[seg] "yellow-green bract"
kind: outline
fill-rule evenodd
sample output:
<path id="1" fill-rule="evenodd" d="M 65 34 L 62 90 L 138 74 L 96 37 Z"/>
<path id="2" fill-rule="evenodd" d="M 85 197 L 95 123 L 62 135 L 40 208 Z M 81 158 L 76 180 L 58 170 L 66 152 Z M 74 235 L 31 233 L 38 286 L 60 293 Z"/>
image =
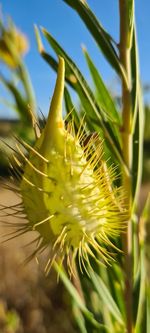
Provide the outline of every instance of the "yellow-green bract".
<path id="1" fill-rule="evenodd" d="M 64 60 L 60 57 L 59 62 L 57 82 L 52 100 L 48 117 L 45 127 L 33 147 L 29 147 L 30 152 L 28 159 L 24 154 L 18 145 L 17 147 L 26 164 L 20 185 L 24 209 L 28 219 L 26 226 L 26 230 L 36 230 L 39 235 L 39 242 L 35 253 L 47 247 L 50 247 L 50 256 L 46 268 L 48 272 L 53 262 L 58 259 L 62 262 L 65 257 L 67 257 L 68 266 L 71 273 L 75 257 L 78 257 L 81 270 L 90 264 L 89 256 L 107 263 L 111 258 L 111 253 L 105 248 L 113 245 L 109 238 L 115 237 L 123 226 L 127 215 L 122 206 L 122 190 L 114 187 L 112 184 L 114 179 L 114 172 L 112 168 L 108 168 L 102 157 L 102 145 L 98 135 L 91 135 L 89 140 L 85 140 L 85 136 L 80 128 L 76 135 L 72 123 L 66 127 L 62 117 L 62 103 L 64 87 Z"/>

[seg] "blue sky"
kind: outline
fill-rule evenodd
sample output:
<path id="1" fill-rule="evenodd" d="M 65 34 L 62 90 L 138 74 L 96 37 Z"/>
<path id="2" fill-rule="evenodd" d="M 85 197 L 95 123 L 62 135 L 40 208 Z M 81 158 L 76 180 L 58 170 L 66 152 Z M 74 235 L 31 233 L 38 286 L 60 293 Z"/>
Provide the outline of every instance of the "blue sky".
<path id="1" fill-rule="evenodd" d="M 30 42 L 30 50 L 25 59 L 26 64 L 29 70 L 37 98 L 38 106 L 42 110 L 44 114 L 47 114 L 50 100 L 54 86 L 56 76 L 47 64 L 43 60 L 38 53 L 34 33 L 33 24 L 35 23 L 39 26 L 45 27 L 60 43 L 75 61 L 82 71 L 87 79 L 90 79 L 89 73 L 81 49 L 81 44 L 84 44 L 87 48 L 92 58 L 99 69 L 107 85 L 113 90 L 118 89 L 118 83 L 117 78 L 114 72 L 107 63 L 102 55 L 99 51 L 95 43 L 79 18 L 75 12 L 71 9 L 61 0 L 9 0 L 0 0 L 3 14 L 11 16 L 15 23 L 27 36 Z M 150 83 L 150 45 L 149 41 L 150 25 L 150 0 L 135 0 L 136 12 L 136 17 L 140 57 L 141 77 L 143 83 Z M 118 11 L 118 0 L 89 0 L 88 2 L 91 7 L 103 25 L 112 35 L 118 41 L 119 26 Z M 50 53 L 50 48 L 46 43 L 45 46 Z M 149 96 L 145 97 L 149 100 Z"/>

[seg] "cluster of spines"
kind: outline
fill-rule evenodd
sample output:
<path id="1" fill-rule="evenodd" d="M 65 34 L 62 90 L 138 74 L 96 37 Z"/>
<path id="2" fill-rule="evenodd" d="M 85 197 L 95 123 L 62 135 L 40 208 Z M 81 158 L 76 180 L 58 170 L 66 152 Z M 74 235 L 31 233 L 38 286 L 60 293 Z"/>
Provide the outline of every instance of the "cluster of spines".
<path id="1" fill-rule="evenodd" d="M 85 185 L 80 189 L 84 193 L 89 186 L 93 185 L 93 189 L 98 186 L 107 193 L 104 199 L 104 205 L 106 208 L 105 218 L 111 219 L 110 226 L 106 225 L 107 229 L 106 231 L 105 228 L 95 235 L 94 230 L 94 225 L 91 224 L 90 237 L 84 230 L 78 249 L 74 249 L 65 244 L 65 239 L 67 236 L 67 225 L 64 226 L 60 234 L 52 245 L 50 251 L 50 256 L 44 270 L 48 273 L 54 261 L 60 257 L 62 263 L 66 255 L 69 272 L 72 273 L 73 269 L 73 263 L 76 257 L 78 257 L 80 268 L 83 272 L 83 268 L 87 271 L 86 265 L 90 266 L 90 261 L 89 256 L 94 258 L 97 262 L 99 257 L 101 258 L 101 262 L 108 263 L 113 259 L 112 255 L 105 246 L 115 247 L 110 240 L 107 235 L 112 236 L 118 235 L 119 231 L 125 227 L 126 213 L 122 207 L 124 195 L 121 190 L 117 188 L 112 190 L 112 183 L 115 177 L 115 173 L 113 168 L 107 168 L 105 163 L 102 159 L 102 142 L 101 142 L 98 134 L 93 134 L 88 136 L 82 121 L 78 132 L 75 136 L 73 121 L 68 123 L 66 131 L 66 143 L 67 141 L 67 135 L 71 134 L 74 138 L 75 144 L 80 143 L 83 149 L 83 155 L 86 161 L 85 165 L 82 170 L 81 175 L 89 165 L 94 173 L 95 183 Z M 43 191 L 43 189 L 39 187 L 24 176 L 23 171 L 24 163 L 28 163 L 33 170 L 35 172 L 41 176 L 49 178 L 49 176 L 40 170 L 36 168 L 27 156 L 31 153 L 34 154 L 45 163 L 50 163 L 45 157 L 41 155 L 39 151 L 22 140 L 17 139 L 16 148 L 10 162 L 12 177 L 16 179 L 20 182 L 22 178 L 30 187 L 36 187 L 36 191 Z M 6 216 L 10 214 L 16 218 L 21 218 L 25 219 L 24 222 L 12 224 L 17 229 L 8 235 L 8 239 L 21 235 L 31 230 L 35 230 L 38 225 L 49 222 L 53 217 L 52 215 L 47 217 L 31 226 L 27 221 L 23 203 L 19 203 L 15 205 L 7 207 L 1 206 L 1 210 L 11 209 L 11 213 L 6 213 Z M 36 244 L 36 249 L 30 257 L 31 260 L 35 256 L 36 256 L 48 247 L 49 247 L 49 244 L 45 244 L 40 234 L 34 241 Z M 95 206 L 96 202 L 98 205 L 97 199 L 93 193 L 91 198 L 88 198 L 93 205 L 93 211 L 89 212 L 92 216 L 99 217 L 101 212 L 98 213 L 98 206 Z M 11 185 L 4 185 L 16 193 L 21 197 L 20 191 Z M 72 175 L 73 170 L 71 165 L 72 157 L 70 154 L 70 174 Z M 20 146 L 21 144 L 28 152 L 28 154 L 24 153 Z M 99 197 L 98 201 L 103 202 L 103 197 Z M 64 160 L 66 157 L 66 152 L 64 146 Z M 116 222 L 117 216 L 118 213 L 118 219 Z M 105 244 L 104 246 L 99 244 Z"/>

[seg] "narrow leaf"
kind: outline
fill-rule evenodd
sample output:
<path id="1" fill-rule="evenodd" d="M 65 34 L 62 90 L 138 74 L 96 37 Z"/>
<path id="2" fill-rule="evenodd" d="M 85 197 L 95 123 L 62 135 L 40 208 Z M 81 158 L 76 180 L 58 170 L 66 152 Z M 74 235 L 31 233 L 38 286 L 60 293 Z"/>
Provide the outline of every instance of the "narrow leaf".
<path id="1" fill-rule="evenodd" d="M 87 333 L 87 330 L 86 330 L 84 318 L 81 312 L 75 302 L 73 302 L 73 314 L 78 326 L 81 333 Z"/>
<path id="2" fill-rule="evenodd" d="M 119 58 L 111 41 L 112 39 L 108 33 L 105 30 L 97 19 L 96 17 L 90 9 L 87 4 L 80 0 L 75 0 L 77 1 L 71 0 L 62 0 L 70 6 L 75 10 L 77 11 L 77 12 L 95 40 L 98 46 L 101 50 L 108 61 L 119 75 L 123 77 L 126 82 L 126 78 L 124 70 L 120 62 Z"/>
<path id="3" fill-rule="evenodd" d="M 38 29 L 36 25 L 34 26 L 36 39 L 37 42 L 38 50 L 43 58 L 52 68 L 56 73 L 58 70 L 58 62 L 54 59 L 55 58 L 46 52 L 42 43 L 41 37 Z M 74 77 L 70 75 L 70 69 L 68 72 L 68 68 L 65 67 L 65 80 L 74 90 L 75 88 L 75 84 L 76 78 L 74 81 Z"/>
<path id="4" fill-rule="evenodd" d="M 132 210 L 136 209 L 137 203 L 139 196 L 139 192 L 141 184 L 142 177 L 142 173 L 143 153 L 143 149 L 144 129 L 144 111 L 141 93 L 139 88 L 138 101 L 138 106 L 137 104 L 138 111 L 135 129 L 133 137 L 133 163 L 132 172 L 133 178 L 132 187 L 133 201 Z"/>
<path id="5" fill-rule="evenodd" d="M 114 317 L 120 324 L 124 326 L 124 321 L 121 313 L 117 305 L 113 299 L 107 287 L 104 283 L 100 276 L 99 276 L 95 273 L 92 271 L 91 270 L 90 274 L 92 282 L 99 296 L 104 303 L 107 308 Z"/>
<path id="6" fill-rule="evenodd" d="M 78 307 L 80 309 L 87 319 L 88 320 L 89 320 L 92 326 L 98 329 L 99 328 L 105 326 L 103 325 L 102 325 L 94 318 L 93 313 L 88 310 L 83 302 L 83 301 L 75 288 L 61 267 L 55 262 L 54 266 L 59 276 L 63 282 L 66 288 L 72 297 L 74 301 Z"/>
<path id="7" fill-rule="evenodd" d="M 13 96 L 16 104 L 16 110 L 20 116 L 26 123 L 31 124 L 31 116 L 28 107 L 28 103 L 18 90 L 13 83 L 7 80 L 0 74 L 0 80 L 3 84 L 9 91 Z"/>
<path id="8" fill-rule="evenodd" d="M 141 183 L 142 175 L 142 171 L 143 151 L 144 129 L 144 111 L 141 91 L 139 79 L 138 53 L 137 49 L 137 45 L 136 32 L 134 27 L 132 48 L 131 51 L 131 57 L 132 79 L 132 88 L 131 95 L 132 99 L 133 119 L 132 125 L 133 141 L 133 164 L 132 171 L 133 179 L 132 184 L 133 206 L 133 211 L 136 207 Z"/>
<path id="9" fill-rule="evenodd" d="M 69 118 L 74 120 L 74 122 L 76 129 L 78 129 L 80 125 L 80 118 L 72 101 L 71 97 L 67 88 L 65 87 L 64 93 L 65 103 L 67 114 Z"/>
<path id="10" fill-rule="evenodd" d="M 141 329 L 143 321 L 146 322 L 145 314 L 146 316 L 146 314 L 144 310 L 147 301 L 146 298 L 146 292 L 148 295 L 150 283 L 149 282 L 149 272 L 148 274 L 149 266 L 149 261 L 147 257 L 147 255 L 149 252 L 149 243 L 148 236 L 149 238 L 149 233 L 150 211 L 150 196 L 149 194 L 144 208 L 140 218 L 139 229 L 140 252 L 140 282 L 139 293 L 138 306 L 136 320 L 135 329 L 135 333 L 141 333 Z"/>
<path id="11" fill-rule="evenodd" d="M 108 119 L 109 120 L 115 124 L 121 125 L 121 121 L 120 117 L 113 100 L 110 94 L 103 81 L 101 76 L 96 67 L 92 61 L 88 53 L 85 48 L 83 49 L 88 66 L 93 80 L 95 86 L 96 92 L 97 97 L 100 108 L 106 113 L 106 116 Z"/>
<path id="12" fill-rule="evenodd" d="M 124 297 L 123 282 L 124 278 L 122 269 L 118 263 L 113 263 L 111 267 L 105 268 L 102 269 L 105 270 L 107 278 L 103 279 L 103 278 L 102 274 L 101 276 L 105 283 L 108 283 L 110 291 L 111 294 L 120 311 L 124 319 L 126 317 L 125 310 Z"/>
<path id="13" fill-rule="evenodd" d="M 65 59 L 66 69 L 66 73 L 67 77 L 70 77 L 72 81 L 72 84 L 77 92 L 80 98 L 82 104 L 90 122 L 95 122 L 100 129 L 103 129 L 104 134 L 105 138 L 109 144 L 109 147 L 111 147 L 111 151 L 115 154 L 115 156 L 119 161 L 127 172 L 129 172 L 128 171 L 122 157 L 121 153 L 121 149 L 118 141 L 114 134 L 110 124 L 103 119 L 103 112 L 99 107 L 91 90 L 83 76 L 76 65 L 75 64 L 68 56 L 65 52 L 52 36 L 44 29 L 43 28 L 43 32 L 46 38 L 50 44 L 51 46 L 58 56 L 60 55 Z"/>
<path id="14" fill-rule="evenodd" d="M 136 28 L 134 25 L 133 38 L 133 39 L 131 51 L 131 67 L 132 85 L 131 93 L 132 103 L 132 115 L 133 119 L 132 126 L 132 131 L 134 134 L 135 124 L 136 124 L 137 112 L 138 95 L 139 89 L 139 76 L 140 78 L 139 67 L 138 50 L 136 32 Z"/>
<path id="15" fill-rule="evenodd" d="M 147 293 L 146 291 L 147 298 L 146 303 L 146 333 L 149 333 L 150 323 L 150 285 L 147 285 L 147 291 L 146 289 Z"/>
<path id="16" fill-rule="evenodd" d="M 127 7 L 128 19 L 128 24 L 127 22 L 128 30 L 128 48 L 130 48 L 132 44 L 133 31 L 134 25 L 134 0 L 128 0 L 127 3 L 128 9 Z"/>
<path id="17" fill-rule="evenodd" d="M 146 295 L 146 280 L 145 263 L 145 256 L 144 249 L 142 246 L 141 250 L 140 261 L 141 265 L 140 274 L 140 286 L 139 293 L 138 306 L 136 320 L 135 329 L 135 333 L 139 333 L 141 332 L 141 328 L 143 319 L 144 312 L 143 310 L 146 299 L 145 297 Z"/>

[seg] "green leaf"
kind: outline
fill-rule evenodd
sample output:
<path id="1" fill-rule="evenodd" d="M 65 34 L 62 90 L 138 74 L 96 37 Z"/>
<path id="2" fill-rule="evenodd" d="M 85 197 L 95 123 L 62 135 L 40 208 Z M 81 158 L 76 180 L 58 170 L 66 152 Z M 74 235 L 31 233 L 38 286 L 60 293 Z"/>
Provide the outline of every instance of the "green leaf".
<path id="1" fill-rule="evenodd" d="M 23 62 L 21 61 L 20 60 L 20 65 L 18 67 L 18 75 L 21 83 L 22 83 L 24 90 L 26 98 L 26 102 L 27 104 L 30 108 L 35 117 L 36 117 L 36 99 L 34 91 L 30 78 L 29 74 Z M 30 117 L 31 119 L 31 116 Z"/>
<path id="2" fill-rule="evenodd" d="M 137 310 L 136 320 L 135 327 L 135 333 L 141 333 L 141 329 L 143 321 L 144 322 L 146 322 L 145 314 L 146 316 L 146 314 L 144 310 L 146 304 L 148 300 L 147 298 L 149 291 L 150 284 L 149 283 L 149 271 L 148 273 L 149 267 L 149 261 L 147 257 L 149 253 L 149 239 L 148 241 L 149 233 L 150 212 L 150 193 L 147 198 L 146 203 L 141 216 L 140 218 L 139 229 L 140 255 L 140 278 L 139 291 L 139 295 L 137 305 L 138 305 Z M 143 331 L 144 333 L 144 328 Z"/>
<path id="3" fill-rule="evenodd" d="M 112 264 L 112 266 L 105 269 L 107 275 L 108 283 L 106 279 L 105 278 L 104 283 L 106 280 L 106 284 L 109 283 L 108 285 L 109 285 L 110 292 L 121 313 L 124 319 L 126 316 L 125 311 L 124 296 L 123 283 L 124 279 L 123 272 L 121 266 L 121 261 L 119 264 L 119 260 L 118 258 L 118 262 Z M 103 278 L 102 274 L 101 277 Z"/>
<path id="4" fill-rule="evenodd" d="M 142 173 L 143 153 L 143 149 L 144 129 L 144 111 L 142 98 L 141 93 L 139 88 L 138 101 L 138 106 L 137 104 L 138 111 L 135 129 L 133 137 L 133 157 L 132 176 L 133 174 L 132 189 L 133 199 L 132 210 L 134 211 L 136 208 L 139 196 L 139 194 L 142 178 Z"/>
<path id="5" fill-rule="evenodd" d="M 109 122 L 106 122 L 103 118 L 103 112 L 99 107 L 91 90 L 83 76 L 75 64 L 69 57 L 66 53 L 56 41 L 45 29 L 42 29 L 43 33 L 53 49 L 59 57 L 60 54 L 64 58 L 65 62 L 66 72 L 66 77 L 71 80 L 73 86 L 80 98 L 82 106 L 83 106 L 87 116 L 87 120 L 92 124 L 95 122 L 99 129 L 102 129 L 106 140 L 109 144 L 111 151 L 126 170 L 126 166 L 123 160 L 121 153 L 121 149 L 118 141 L 116 137 L 113 132 L 112 128 Z"/>
<path id="6" fill-rule="evenodd" d="M 73 103 L 69 92 L 67 88 L 68 87 L 65 87 L 64 92 L 64 96 L 65 104 L 67 115 L 67 122 L 68 120 L 72 121 L 73 119 L 73 123 L 76 135 L 78 133 L 79 129 L 79 127 L 81 131 L 86 138 L 88 135 L 85 127 L 83 122 L 84 116 L 84 115 L 78 113 L 76 109 L 76 108 Z"/>
<path id="7" fill-rule="evenodd" d="M 139 252 L 139 223 L 137 215 L 134 214 L 132 218 L 133 226 L 133 251 L 134 255 L 133 266 L 133 280 L 136 284 L 136 282 L 139 278 L 140 269 Z M 134 308 L 135 310 L 135 307 Z"/>
<path id="8" fill-rule="evenodd" d="M 88 6 L 87 4 L 80 0 L 75 0 L 77 1 L 71 0 L 62 0 L 66 3 L 74 9 L 75 9 L 88 29 L 95 40 L 98 46 L 101 50 L 108 61 L 118 74 L 123 77 L 123 78 L 127 82 L 125 73 L 118 56 L 112 43 L 112 39 L 110 35 L 107 33 Z"/>
<path id="9" fill-rule="evenodd" d="M 146 275 L 147 280 L 149 281 L 150 269 L 149 263 L 150 259 L 150 191 L 149 191 L 142 214 L 140 221 L 140 242 L 144 244 L 141 244 L 144 246 L 145 250 L 146 266 L 147 266 Z M 142 229 L 141 227 L 142 225 Z"/>
<path id="10" fill-rule="evenodd" d="M 133 206 L 133 212 L 135 208 L 136 209 L 140 188 L 142 176 L 142 172 L 143 152 L 144 128 L 144 109 L 143 105 L 141 89 L 139 79 L 138 53 L 137 49 L 137 45 L 136 32 L 134 28 L 133 39 L 133 40 L 131 52 L 131 58 L 132 80 L 132 88 L 131 95 L 132 99 L 133 119 L 132 123 L 133 145 L 133 160 L 132 173 L 133 177 L 132 184 Z"/>
<path id="11" fill-rule="evenodd" d="M 145 263 L 145 252 L 143 247 L 141 248 L 140 261 L 140 282 L 139 293 L 138 304 L 136 320 L 135 327 L 135 333 L 139 333 L 141 332 L 141 328 L 143 319 L 144 312 L 143 310 L 146 299 L 145 297 L 146 295 L 146 280 Z"/>
<path id="12" fill-rule="evenodd" d="M 0 74 L 0 80 L 3 84 L 9 91 L 13 96 L 15 100 L 16 106 L 16 108 L 15 108 L 18 113 L 23 120 L 24 121 L 28 124 L 31 124 L 31 117 L 28 106 L 28 101 L 26 101 L 24 97 L 23 97 L 19 91 L 19 89 L 17 89 L 13 83 L 7 80 Z"/>
<path id="13" fill-rule="evenodd" d="M 73 314 L 78 326 L 81 333 L 87 333 L 86 327 L 85 325 L 85 321 L 83 316 L 81 312 L 75 302 L 73 302 Z"/>
<path id="14" fill-rule="evenodd" d="M 132 101 L 132 115 L 133 119 L 132 124 L 132 133 L 134 133 L 135 125 L 136 124 L 137 112 L 138 95 L 139 91 L 139 76 L 140 78 L 139 69 L 139 65 L 138 52 L 137 41 L 136 32 L 136 28 L 134 25 L 133 38 L 133 39 L 131 51 L 131 67 L 132 85 L 131 95 Z"/>
<path id="15" fill-rule="evenodd" d="M 111 134 L 115 142 L 115 137 L 117 137 L 117 139 L 121 146 L 121 139 L 118 127 L 119 126 L 121 125 L 121 121 L 117 110 L 111 96 L 106 87 L 97 69 L 93 63 L 86 50 L 84 49 L 85 58 L 86 58 L 89 69 L 95 85 L 97 100 L 97 102 L 100 108 L 103 112 L 103 118 L 108 122 L 108 126 L 110 127 Z"/>
<path id="16" fill-rule="evenodd" d="M 103 81 L 101 76 L 96 67 L 92 61 L 86 49 L 84 47 L 83 50 L 89 69 L 95 86 L 98 103 L 101 109 L 105 112 L 106 116 L 107 119 L 111 121 L 111 122 L 120 126 L 121 125 L 121 121 L 120 117 L 113 100 L 108 90 Z"/>
<path id="17" fill-rule="evenodd" d="M 146 333 L 149 333 L 150 323 L 150 285 L 147 285 L 146 296 L 147 296 L 146 303 Z"/>
<path id="18" fill-rule="evenodd" d="M 41 37 L 38 29 L 36 25 L 34 26 L 36 39 L 37 42 L 38 50 L 43 58 L 52 68 L 56 73 L 58 70 L 58 61 L 55 60 L 53 56 L 52 56 L 46 52 L 42 43 Z M 76 79 L 72 74 L 71 76 L 71 71 L 66 68 L 65 66 L 65 81 L 75 90 L 76 90 L 75 85 Z"/>
<path id="19" fill-rule="evenodd" d="M 99 276 L 95 273 L 92 271 L 90 271 L 90 273 L 91 279 L 96 291 L 103 302 L 107 308 L 116 320 L 118 322 L 123 326 L 125 325 L 124 320 L 120 311 L 117 305 L 113 299 L 111 294 L 107 287 L 103 281 L 100 276 Z"/>
<path id="20" fill-rule="evenodd" d="M 86 318 L 90 322 L 92 326 L 98 329 L 99 329 L 102 327 L 104 327 L 104 325 L 100 324 L 94 317 L 92 312 L 89 311 L 83 301 L 75 288 L 67 276 L 62 268 L 55 262 L 54 266 L 56 271 L 64 284 L 69 293 L 78 307 L 82 312 Z"/>
<path id="21" fill-rule="evenodd" d="M 134 0 L 128 0 L 127 3 L 128 8 L 127 10 L 128 16 L 128 20 L 127 24 L 128 28 L 128 48 L 130 48 L 132 44 L 133 31 L 134 27 Z"/>
<path id="22" fill-rule="evenodd" d="M 65 103 L 67 114 L 70 120 L 72 119 L 74 120 L 74 124 L 76 128 L 76 130 L 78 130 L 80 126 L 80 122 L 81 120 L 73 103 L 69 92 L 66 86 L 64 90 L 64 95 Z"/>
<path id="23" fill-rule="evenodd" d="M 65 65 L 66 75 L 68 79 L 72 80 L 72 84 L 75 90 L 78 94 L 81 100 L 81 102 L 84 107 L 86 113 L 87 113 L 97 121 L 101 123 L 102 121 L 103 123 L 103 112 L 98 106 L 94 95 L 85 79 L 78 68 L 75 64 L 69 57 L 66 53 L 53 37 L 44 29 L 43 28 L 43 33 L 53 49 L 56 53 L 57 55 L 61 55 L 65 60 Z"/>

